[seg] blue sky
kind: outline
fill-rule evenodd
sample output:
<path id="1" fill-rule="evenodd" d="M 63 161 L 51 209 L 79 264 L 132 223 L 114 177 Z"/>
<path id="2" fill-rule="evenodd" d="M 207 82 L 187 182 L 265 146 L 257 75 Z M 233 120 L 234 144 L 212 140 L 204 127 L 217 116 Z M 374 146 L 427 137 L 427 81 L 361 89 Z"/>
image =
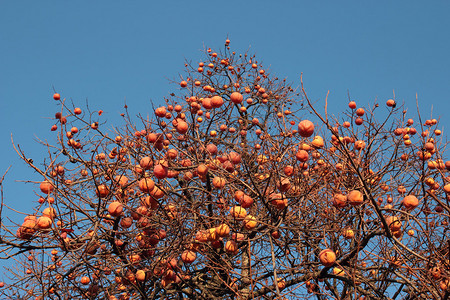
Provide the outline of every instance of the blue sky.
<path id="1" fill-rule="evenodd" d="M 450 2 L 444 1 L 223 1 L 43 1 L 0 1 L 0 134 L 1 146 L 0 174 L 13 165 L 5 181 L 4 194 L 6 203 L 28 212 L 37 198 L 34 192 L 36 186 L 16 182 L 20 180 L 39 180 L 38 176 L 21 162 L 11 146 L 10 134 L 36 163 L 45 159 L 45 148 L 37 146 L 36 137 L 52 142 L 54 136 L 50 131 L 57 105 L 52 99 L 53 87 L 64 96 L 83 106 L 87 98 L 92 109 L 104 109 L 104 118 L 110 126 L 118 122 L 125 98 L 132 114 L 147 114 L 151 109 L 151 102 L 162 103 L 163 97 L 179 87 L 169 84 L 169 79 L 177 79 L 183 70 L 184 60 L 200 61 L 203 47 L 221 48 L 225 39 L 230 37 L 232 50 L 243 53 L 247 50 L 254 54 L 279 77 L 286 77 L 297 86 L 302 71 L 308 94 L 312 99 L 322 101 L 329 89 L 329 111 L 335 113 L 347 107 L 347 93 L 362 106 L 379 99 L 382 104 L 395 92 L 397 101 L 404 102 L 411 111 L 416 111 L 415 96 L 417 92 L 422 115 L 428 117 L 433 106 L 433 117 L 442 116 L 441 125 L 445 129 L 450 123 L 450 118 L 444 113 L 450 110 L 450 34 Z"/>

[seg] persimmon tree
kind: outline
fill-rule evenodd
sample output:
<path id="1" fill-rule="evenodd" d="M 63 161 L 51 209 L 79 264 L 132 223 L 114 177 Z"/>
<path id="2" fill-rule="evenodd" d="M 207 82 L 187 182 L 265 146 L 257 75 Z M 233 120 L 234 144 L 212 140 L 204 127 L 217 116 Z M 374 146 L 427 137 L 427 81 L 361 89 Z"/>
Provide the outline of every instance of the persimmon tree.
<path id="1" fill-rule="evenodd" d="M 43 142 L 48 155 L 42 164 L 28 160 L 25 149 L 14 146 L 23 161 L 43 178 L 35 184 L 37 206 L 24 213 L 24 223 L 16 224 L 7 220 L 8 199 L 4 199 L 1 234 L 1 255 L 15 263 L 5 271 L 10 280 L 1 290 L 2 298 L 29 299 L 299 299 L 436 299 L 447 298 L 449 293 L 449 237 L 448 233 L 450 162 L 444 160 L 445 145 L 436 119 L 424 119 L 418 114 L 412 118 L 394 98 L 362 108 L 351 98 L 339 115 L 327 112 L 327 100 L 313 104 L 301 83 L 298 89 L 270 74 L 253 55 L 231 52 L 228 39 L 222 51 L 205 50 L 205 59 L 198 64 L 187 63 L 175 91 L 156 107 L 149 106 L 149 116 L 130 117 L 126 108 L 123 114 L 124 125 L 112 128 L 101 123 L 101 112 L 79 107 L 59 94 L 52 96 L 59 106 L 51 129 L 55 136 L 53 142 Z"/>

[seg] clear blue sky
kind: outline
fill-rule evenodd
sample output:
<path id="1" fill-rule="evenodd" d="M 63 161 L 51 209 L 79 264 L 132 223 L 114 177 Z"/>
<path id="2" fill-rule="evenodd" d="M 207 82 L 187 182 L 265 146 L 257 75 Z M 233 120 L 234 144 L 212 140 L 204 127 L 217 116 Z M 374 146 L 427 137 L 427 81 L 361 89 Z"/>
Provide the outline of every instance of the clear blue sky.
<path id="1" fill-rule="evenodd" d="M 52 140 L 54 135 L 49 131 L 57 105 L 51 98 L 53 92 L 52 85 L 63 96 L 83 104 L 87 98 L 92 109 L 104 109 L 104 117 L 112 125 L 117 121 L 125 98 L 132 114 L 146 114 L 151 110 L 150 100 L 160 104 L 163 97 L 178 87 L 169 84 L 168 79 L 179 78 L 185 58 L 197 62 L 202 56 L 200 50 L 205 46 L 219 49 L 228 36 L 231 40 L 231 47 L 238 52 L 249 50 L 255 54 L 280 77 L 286 77 L 297 85 L 302 71 L 308 94 L 314 99 L 323 99 L 329 89 L 330 111 L 336 113 L 347 105 L 347 92 L 361 104 L 373 103 L 377 97 L 383 104 L 395 90 L 397 101 L 404 101 L 410 109 L 415 111 L 415 94 L 418 94 L 422 114 L 428 118 L 432 105 L 435 117 L 442 115 L 441 125 L 446 129 L 450 123 L 450 76 L 450 1 L 160 1 L 42 1 L 0 1 L 0 8 L 0 174 L 12 165 L 4 187 L 5 202 L 24 210 L 31 210 L 31 201 L 36 201 L 35 186 L 22 184 L 15 181 L 40 178 L 19 160 L 10 143 L 10 133 L 35 162 L 41 162 L 45 156 L 45 149 L 37 146 L 35 137 Z"/>

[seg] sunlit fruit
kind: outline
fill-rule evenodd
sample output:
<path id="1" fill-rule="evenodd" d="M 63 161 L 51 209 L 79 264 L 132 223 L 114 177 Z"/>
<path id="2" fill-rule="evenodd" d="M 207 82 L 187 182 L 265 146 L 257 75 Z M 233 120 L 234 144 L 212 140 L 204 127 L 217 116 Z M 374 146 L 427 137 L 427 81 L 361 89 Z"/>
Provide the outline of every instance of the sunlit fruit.
<path id="1" fill-rule="evenodd" d="M 334 195 L 332 200 L 333 204 L 333 206 L 341 208 L 341 207 L 345 207 L 347 204 L 347 195 L 339 194 L 339 193 Z"/>
<path id="2" fill-rule="evenodd" d="M 91 282 L 90 281 L 89 277 L 85 276 L 83 276 L 80 280 L 80 281 L 83 285 L 87 285 Z"/>
<path id="3" fill-rule="evenodd" d="M 152 179 L 147 177 L 148 178 L 142 178 L 139 182 L 139 187 L 142 192 L 151 192 L 153 189 L 155 185 L 154 181 Z"/>
<path id="4" fill-rule="evenodd" d="M 146 272 L 143 270 L 138 270 L 135 275 L 136 280 L 142 282 L 146 280 Z"/>
<path id="5" fill-rule="evenodd" d="M 301 136 L 306 138 L 312 136 L 312 135 L 314 132 L 314 125 L 311 121 L 307 120 L 302 120 L 298 125 L 298 132 L 300 135 Z"/>
<path id="6" fill-rule="evenodd" d="M 216 176 L 215 178 L 214 176 L 212 183 L 214 187 L 218 189 L 222 189 L 225 185 L 226 184 L 226 180 L 225 178 Z"/>
<path id="7" fill-rule="evenodd" d="M 211 99 L 211 104 L 213 108 L 220 108 L 224 103 L 223 98 L 219 96 L 213 96 Z"/>
<path id="8" fill-rule="evenodd" d="M 296 152 L 296 159 L 302 162 L 306 162 L 307 161 L 309 156 L 307 151 L 303 150 L 300 150 Z"/>
<path id="9" fill-rule="evenodd" d="M 247 230 L 251 230 L 255 228 L 257 226 L 257 222 L 255 217 L 251 215 L 247 215 L 244 219 L 243 222 L 244 226 Z"/>
<path id="10" fill-rule="evenodd" d="M 322 137 L 320 136 L 315 136 L 312 142 L 311 143 L 314 147 L 318 148 L 322 148 L 324 145 L 324 141 Z"/>
<path id="11" fill-rule="evenodd" d="M 225 237 L 229 235 L 230 231 L 230 229 L 228 225 L 224 223 L 216 227 L 216 234 L 220 237 Z"/>
<path id="12" fill-rule="evenodd" d="M 234 206 L 230 209 L 230 213 L 233 218 L 240 219 L 244 219 L 246 217 L 247 213 L 246 209 L 240 206 Z"/>
<path id="13" fill-rule="evenodd" d="M 419 200 L 413 195 L 409 195 L 405 197 L 404 198 L 402 202 L 406 209 L 411 210 L 415 208 L 419 205 Z"/>
<path id="14" fill-rule="evenodd" d="M 189 126 L 185 121 L 179 120 L 177 123 L 176 129 L 180 134 L 184 134 L 188 131 L 189 127 Z"/>
<path id="15" fill-rule="evenodd" d="M 394 107 L 395 105 L 395 101 L 393 99 L 389 99 L 388 101 L 387 99 L 386 105 L 389 107 Z"/>
<path id="16" fill-rule="evenodd" d="M 42 216 L 46 216 L 53 220 L 56 216 L 56 212 L 55 208 L 51 207 L 48 207 L 44 209 L 42 214 L 44 215 Z"/>
<path id="17" fill-rule="evenodd" d="M 230 240 L 226 242 L 225 247 L 225 251 L 228 253 L 233 253 L 237 252 L 238 248 L 237 244 L 234 240 Z"/>
<path id="18" fill-rule="evenodd" d="M 348 193 L 347 198 L 349 204 L 355 206 L 361 205 L 364 201 L 364 199 L 363 195 L 360 191 L 356 190 L 352 190 L 352 191 Z"/>
<path id="19" fill-rule="evenodd" d="M 168 168 L 165 166 L 161 164 L 158 164 L 154 166 L 153 173 L 155 177 L 159 179 L 163 179 L 167 177 L 168 175 Z"/>
<path id="20" fill-rule="evenodd" d="M 108 211 L 111 216 L 116 217 L 120 216 L 122 214 L 124 206 L 120 203 L 121 202 L 115 201 L 111 203 L 110 204 L 108 207 Z"/>
<path id="21" fill-rule="evenodd" d="M 233 103 L 237 104 L 240 104 L 243 100 L 243 95 L 238 92 L 234 92 L 230 95 L 230 99 Z"/>
<path id="22" fill-rule="evenodd" d="M 97 196 L 102 198 L 107 197 L 109 193 L 109 188 L 104 184 L 100 184 L 102 185 L 98 185 L 97 188 L 96 192 Z"/>
<path id="23" fill-rule="evenodd" d="M 45 194 L 50 194 L 54 189 L 54 188 L 53 184 L 48 181 L 43 181 L 40 185 L 40 190 Z"/>
<path id="24" fill-rule="evenodd" d="M 336 261 L 336 256 L 335 252 L 330 249 L 323 249 L 319 254 L 319 259 L 323 266 L 324 265 L 325 267 L 329 267 L 332 266 Z"/>
<path id="25" fill-rule="evenodd" d="M 343 233 L 341 234 L 347 239 L 352 239 L 354 236 L 354 231 L 351 229 L 344 229 Z"/>
<path id="26" fill-rule="evenodd" d="M 401 222 L 398 217 L 394 216 L 389 216 L 385 218 L 386 222 L 389 227 L 391 231 L 399 231 L 401 228 Z"/>
<path id="27" fill-rule="evenodd" d="M 41 229 L 47 229 L 51 228 L 52 224 L 53 223 L 51 218 L 47 216 L 42 216 L 37 219 L 37 226 Z"/>
<path id="28" fill-rule="evenodd" d="M 181 258 L 181 259 L 184 263 L 189 264 L 194 262 L 197 256 L 195 252 L 190 250 L 186 250 L 182 253 Z"/>

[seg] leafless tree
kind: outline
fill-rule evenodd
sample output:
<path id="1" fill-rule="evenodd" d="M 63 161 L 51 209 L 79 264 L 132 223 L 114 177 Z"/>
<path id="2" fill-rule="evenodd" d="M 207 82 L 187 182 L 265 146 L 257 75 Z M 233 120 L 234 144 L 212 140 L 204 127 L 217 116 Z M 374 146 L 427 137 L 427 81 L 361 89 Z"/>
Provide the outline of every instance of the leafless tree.
<path id="1" fill-rule="evenodd" d="M 302 83 L 298 90 L 272 75 L 251 55 L 231 52 L 228 39 L 222 51 L 205 50 L 205 60 L 195 65 L 188 62 L 176 92 L 167 97 L 163 106 L 150 108 L 152 117 L 130 117 L 125 106 L 123 117 L 126 125 L 108 131 L 100 121 L 101 111 L 90 112 L 88 107 L 81 109 L 55 93 L 61 110 L 55 115 L 54 143 L 42 142 L 49 154 L 42 164 L 28 160 L 25 150 L 14 145 L 21 158 L 43 177 L 35 186 L 41 196 L 35 214 L 26 211 L 23 224 L 7 224 L 4 218 L 10 208 L 2 201 L 1 254 L 16 263 L 6 271 L 10 279 L 1 289 L 2 298 L 21 299 L 401 299 L 440 299 L 448 297 L 449 251 L 448 216 L 450 187 L 448 173 L 450 162 L 444 162 L 445 145 L 436 119 L 423 120 L 419 114 L 412 120 L 394 98 L 360 109 L 351 98 L 337 117 L 327 113 L 327 98 L 320 108 L 310 101 Z"/>

